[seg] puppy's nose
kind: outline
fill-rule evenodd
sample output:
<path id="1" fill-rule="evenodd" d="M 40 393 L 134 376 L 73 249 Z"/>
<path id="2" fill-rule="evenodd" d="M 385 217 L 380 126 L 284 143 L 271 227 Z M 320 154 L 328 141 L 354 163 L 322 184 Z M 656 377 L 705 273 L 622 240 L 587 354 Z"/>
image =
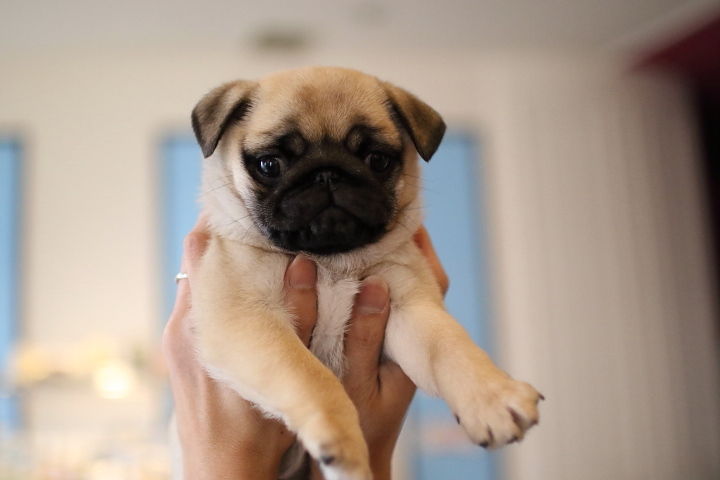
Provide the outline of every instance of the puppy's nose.
<path id="1" fill-rule="evenodd" d="M 331 186 L 339 180 L 340 176 L 339 172 L 335 170 L 321 170 L 316 172 L 314 176 L 315 183 L 322 185 L 326 185 Z"/>

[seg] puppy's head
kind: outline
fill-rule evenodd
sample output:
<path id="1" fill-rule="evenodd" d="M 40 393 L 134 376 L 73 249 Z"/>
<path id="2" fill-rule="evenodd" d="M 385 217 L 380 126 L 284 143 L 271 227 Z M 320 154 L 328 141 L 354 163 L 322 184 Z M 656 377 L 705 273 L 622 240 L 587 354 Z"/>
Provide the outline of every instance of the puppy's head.
<path id="1" fill-rule="evenodd" d="M 302 251 L 321 255 L 349 251 L 374 242 L 396 227 L 404 210 L 412 203 L 418 192 L 417 152 L 426 161 L 434 154 L 445 132 L 445 123 L 433 109 L 406 91 L 371 76 L 347 69 L 314 67 L 278 73 L 257 82 L 239 81 L 226 84 L 214 89 L 199 102 L 192 113 L 193 129 L 205 157 L 218 156 L 235 197 L 243 203 L 256 227 L 277 247 L 292 252 Z"/>

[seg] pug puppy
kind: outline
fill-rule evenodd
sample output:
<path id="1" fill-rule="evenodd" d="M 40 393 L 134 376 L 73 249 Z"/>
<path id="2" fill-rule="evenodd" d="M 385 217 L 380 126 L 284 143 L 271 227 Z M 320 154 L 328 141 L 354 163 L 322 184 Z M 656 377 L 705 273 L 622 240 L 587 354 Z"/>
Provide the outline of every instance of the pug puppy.
<path id="1" fill-rule="evenodd" d="M 363 480 L 371 478 L 367 451 L 355 409 L 338 379 L 344 373 L 343 338 L 360 280 L 372 274 L 382 277 L 390 287 L 391 307 L 383 353 L 400 366 L 419 388 L 445 399 L 474 444 L 492 448 L 519 440 L 537 422 L 539 393 L 527 383 L 516 381 L 499 369 L 445 310 L 439 286 L 411 236 L 421 225 L 420 172 L 418 155 L 428 162 L 441 142 L 446 126 L 437 112 L 407 91 L 369 75 L 343 68 L 311 67 L 273 74 L 259 81 L 236 81 L 217 87 L 200 100 L 192 113 L 192 126 L 205 158 L 202 201 L 212 236 L 193 286 L 193 314 L 199 359 L 213 377 L 225 383 L 296 433 L 300 443 L 320 464 L 326 479 Z M 309 351 L 295 333 L 292 313 L 283 305 L 283 275 L 292 257 L 303 253 L 317 264 L 318 316 Z M 298 462 L 288 461 L 286 474 L 296 470 Z"/>

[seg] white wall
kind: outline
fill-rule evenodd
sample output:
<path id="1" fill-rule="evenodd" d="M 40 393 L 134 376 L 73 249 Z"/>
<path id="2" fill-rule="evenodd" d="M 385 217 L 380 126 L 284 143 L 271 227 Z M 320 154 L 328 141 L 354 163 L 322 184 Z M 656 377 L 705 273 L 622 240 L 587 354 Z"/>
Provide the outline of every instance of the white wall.
<path id="1" fill-rule="evenodd" d="M 611 62 L 555 58 L 527 58 L 508 61 L 488 81 L 495 86 L 492 104 L 487 104 L 488 160 L 496 286 L 497 333 L 503 365 L 518 376 L 535 380 L 548 399 L 537 434 L 531 434 L 522 448 L 509 450 L 508 473 L 512 479 L 712 479 L 720 475 L 716 306 L 694 124 L 688 96 L 674 79 L 625 73 Z"/>
<path id="2" fill-rule="evenodd" d="M 474 54 L 442 51 L 324 52 L 297 58 L 264 57 L 231 49 L 94 51 L 84 50 L 0 58 L 0 128 L 15 128 L 29 141 L 24 271 L 24 337 L 39 343 L 73 342 L 91 333 L 154 345 L 160 331 L 157 244 L 157 143 L 162 133 L 174 128 L 188 129 L 190 108 L 205 91 L 223 81 L 308 63 L 337 64 L 363 69 L 409 88 L 441 111 L 452 125 L 475 131 L 482 137 L 491 218 L 492 256 L 500 362 L 514 374 L 539 385 L 547 396 L 541 426 L 521 445 L 509 449 L 507 473 L 512 479 L 675 478 L 678 471 L 695 472 L 698 479 L 719 471 L 716 406 L 717 372 L 711 340 L 713 310 L 702 211 L 697 194 L 694 143 L 683 94 L 671 81 L 619 77 L 615 62 L 572 54 Z M 112 425 L 118 403 L 40 392 L 33 395 L 28 411 L 37 429 L 76 425 L 94 429 Z M 157 391 L 143 391 L 123 405 L 126 426 L 151 424 L 159 407 Z M 58 408 L 60 401 L 82 408 Z"/>

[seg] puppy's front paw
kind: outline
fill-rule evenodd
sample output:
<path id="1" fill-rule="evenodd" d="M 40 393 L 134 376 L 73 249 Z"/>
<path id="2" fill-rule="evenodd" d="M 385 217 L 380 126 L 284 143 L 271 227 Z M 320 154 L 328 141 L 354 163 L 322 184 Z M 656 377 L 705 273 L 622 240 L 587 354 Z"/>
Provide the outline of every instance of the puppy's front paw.
<path id="1" fill-rule="evenodd" d="M 486 448 L 495 448 L 521 440 L 528 429 L 537 424 L 539 420 L 538 403 L 543 397 L 537 390 L 527 383 L 514 380 L 501 371 L 483 376 L 482 380 L 464 388 L 455 405 L 456 419 L 463 427 L 474 443 Z"/>
<path id="2" fill-rule="evenodd" d="M 371 480 L 372 476 L 370 468 L 366 444 L 359 428 L 348 421 L 323 414 L 319 414 L 305 425 L 298 433 L 300 438 L 308 452 L 317 460 L 327 480 Z"/>

